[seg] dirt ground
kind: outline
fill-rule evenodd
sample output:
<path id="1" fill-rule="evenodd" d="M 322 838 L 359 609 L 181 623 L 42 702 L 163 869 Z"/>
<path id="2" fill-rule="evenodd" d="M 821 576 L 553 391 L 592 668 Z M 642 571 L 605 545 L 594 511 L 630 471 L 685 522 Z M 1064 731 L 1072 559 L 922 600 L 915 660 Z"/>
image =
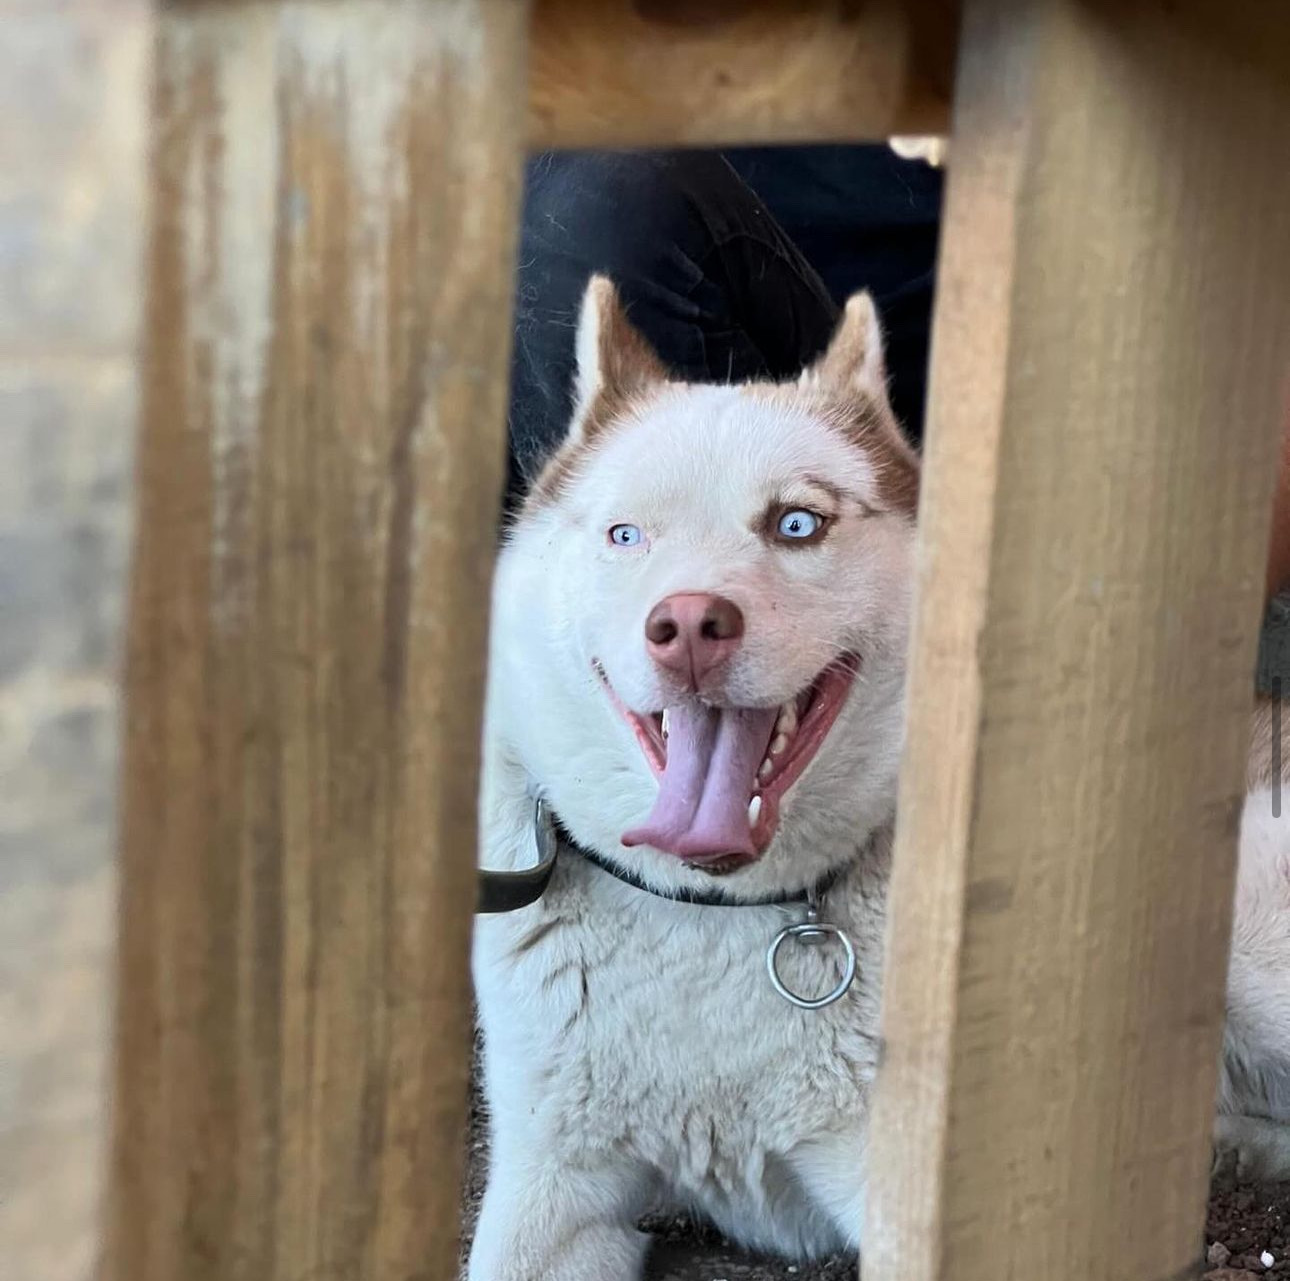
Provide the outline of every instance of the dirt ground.
<path id="1" fill-rule="evenodd" d="M 1246 1281 L 1250 1276 L 1268 1274 L 1290 1276 L 1290 1184 L 1242 1185 L 1226 1182 L 1212 1189 L 1205 1236 L 1207 1270 L 1203 1281 Z M 707 1226 L 684 1219 L 658 1217 L 642 1225 L 656 1235 L 647 1281 L 856 1281 L 858 1271 L 851 1259 L 841 1258 L 810 1265 L 796 1265 L 778 1260 L 751 1257 L 731 1247 Z M 463 1252 L 467 1249 L 486 1169 L 487 1151 L 486 1122 L 478 1097 L 472 1101 Z"/>
<path id="2" fill-rule="evenodd" d="M 1236 1185 L 1231 1182 L 1215 1186 L 1211 1193 L 1206 1234 L 1208 1261 L 1214 1269 L 1204 1275 L 1212 1281 L 1241 1281 L 1248 1276 L 1268 1273 L 1290 1275 L 1290 1184 L 1268 1184 Z"/>

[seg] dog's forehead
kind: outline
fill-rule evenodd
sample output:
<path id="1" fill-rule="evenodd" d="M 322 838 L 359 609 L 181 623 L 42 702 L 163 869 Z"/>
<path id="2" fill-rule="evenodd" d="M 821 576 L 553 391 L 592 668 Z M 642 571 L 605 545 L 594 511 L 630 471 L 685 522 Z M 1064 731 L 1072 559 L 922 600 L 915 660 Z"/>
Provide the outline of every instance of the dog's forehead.
<path id="1" fill-rule="evenodd" d="M 614 430 L 589 469 L 589 490 L 612 504 L 628 499 L 657 508 L 719 505 L 741 511 L 756 507 L 812 477 L 824 476 L 839 487 L 865 492 L 873 485 L 874 469 L 870 460 L 803 398 L 800 405 L 790 393 L 770 398 L 741 387 L 690 386 L 674 388 Z"/>

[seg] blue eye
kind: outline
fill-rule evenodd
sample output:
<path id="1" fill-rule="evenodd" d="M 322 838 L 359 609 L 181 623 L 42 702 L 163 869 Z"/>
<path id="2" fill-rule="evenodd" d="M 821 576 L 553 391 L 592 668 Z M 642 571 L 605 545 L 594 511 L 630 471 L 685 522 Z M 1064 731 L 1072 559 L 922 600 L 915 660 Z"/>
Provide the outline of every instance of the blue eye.
<path id="1" fill-rule="evenodd" d="M 821 518 L 815 514 L 803 509 L 794 509 L 784 513 L 778 521 L 777 532 L 781 538 L 797 540 L 809 539 L 819 532 L 823 523 Z"/>
<path id="2" fill-rule="evenodd" d="M 629 524 L 616 524 L 609 529 L 608 534 L 609 541 L 613 544 L 620 547 L 630 547 L 638 545 L 642 542 L 643 536 L 639 527 Z"/>

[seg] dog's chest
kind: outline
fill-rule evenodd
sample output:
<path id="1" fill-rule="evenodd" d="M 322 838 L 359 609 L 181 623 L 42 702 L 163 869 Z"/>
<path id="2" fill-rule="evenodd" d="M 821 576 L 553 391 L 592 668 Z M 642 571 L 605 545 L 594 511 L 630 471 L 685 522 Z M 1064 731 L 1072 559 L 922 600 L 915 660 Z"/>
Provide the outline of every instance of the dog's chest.
<path id="1" fill-rule="evenodd" d="M 501 1093 L 521 1096 L 552 1141 L 575 1151 L 613 1147 L 627 1150 L 684 1181 L 740 1182 L 761 1153 L 788 1151 L 810 1133 L 835 1127 L 860 1110 L 874 1069 L 877 990 L 875 931 L 854 929 L 860 972 L 852 991 L 835 1005 L 819 1011 L 798 1010 L 774 991 L 766 971 L 766 951 L 776 932 L 801 914 L 795 910 L 712 908 L 624 899 L 617 886 L 598 896 L 577 885 L 551 900 L 522 931 L 497 932 L 480 969 L 486 1029 L 507 1084 Z M 795 954 L 790 944 L 784 970 L 805 989 L 828 990 L 840 972 L 838 956 Z M 489 1000 L 494 983 L 504 988 L 495 1018 Z"/>

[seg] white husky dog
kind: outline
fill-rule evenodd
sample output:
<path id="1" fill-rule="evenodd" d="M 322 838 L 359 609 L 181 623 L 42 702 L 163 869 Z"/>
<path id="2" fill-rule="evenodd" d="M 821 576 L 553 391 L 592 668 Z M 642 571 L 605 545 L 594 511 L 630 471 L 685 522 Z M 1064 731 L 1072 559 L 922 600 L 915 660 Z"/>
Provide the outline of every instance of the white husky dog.
<path id="1" fill-rule="evenodd" d="M 659 1201 L 695 1207 L 742 1245 L 804 1258 L 857 1247 L 864 1202 L 866 1117 L 877 1056 L 879 973 L 901 733 L 919 466 L 888 407 L 878 318 L 867 295 L 852 298 L 829 349 L 796 383 L 713 386 L 675 382 L 625 316 L 610 282 L 592 279 L 577 332 L 577 399 L 568 439 L 537 483 L 500 556 L 495 592 L 481 811 L 483 865 L 514 870 L 535 863 L 535 799 L 555 815 L 569 838 L 544 898 L 518 912 L 479 918 L 474 957 L 492 1132 L 491 1168 L 470 1262 L 470 1281 L 607 1281 L 640 1276 L 647 1242 L 635 1222 Z M 1277 1118 L 1290 1092 L 1272 1063 L 1290 1064 L 1290 824 L 1264 816 L 1255 789 L 1247 808 L 1222 1105 L 1227 1112 Z M 1290 1146 L 1271 1122 L 1240 1114 L 1219 1120 L 1218 1146 L 1245 1169 L 1290 1169 Z M 808 896 L 836 935 L 784 940 L 768 968 L 767 948 L 785 927 L 805 921 Z M 1284 1031 L 1284 1046 L 1266 1034 L 1269 1018 Z M 846 986 L 848 944 L 854 950 L 855 980 Z"/>
<path id="2" fill-rule="evenodd" d="M 485 1040 L 485 1082 L 492 1123 L 492 1165 L 469 1269 L 473 1281 L 605 1281 L 639 1275 L 647 1241 L 634 1223 L 659 1198 L 696 1206 L 743 1244 L 803 1257 L 856 1245 L 861 1216 L 865 1119 L 874 1071 L 883 908 L 900 747 L 918 467 L 888 407 L 878 321 L 868 296 L 853 297 L 827 353 L 793 385 L 696 386 L 674 382 L 623 313 L 611 283 L 599 277 L 588 286 L 577 335 L 577 398 L 569 438 L 538 482 L 501 555 L 496 582 L 481 817 L 484 865 L 511 869 L 534 863 L 534 797 L 542 797 L 580 849 L 638 881 L 630 885 L 578 853 L 566 851 L 541 902 L 477 924 L 474 970 Z M 847 933 L 858 968 L 847 994 L 824 1009 L 799 1009 L 771 986 L 766 948 L 781 929 L 804 919 L 803 893 L 821 888 L 820 918 Z M 776 957 L 784 984 L 808 998 L 838 987 L 846 955 L 835 935 L 813 947 L 790 938 Z M 669 900 L 687 890 L 723 905 Z"/>

